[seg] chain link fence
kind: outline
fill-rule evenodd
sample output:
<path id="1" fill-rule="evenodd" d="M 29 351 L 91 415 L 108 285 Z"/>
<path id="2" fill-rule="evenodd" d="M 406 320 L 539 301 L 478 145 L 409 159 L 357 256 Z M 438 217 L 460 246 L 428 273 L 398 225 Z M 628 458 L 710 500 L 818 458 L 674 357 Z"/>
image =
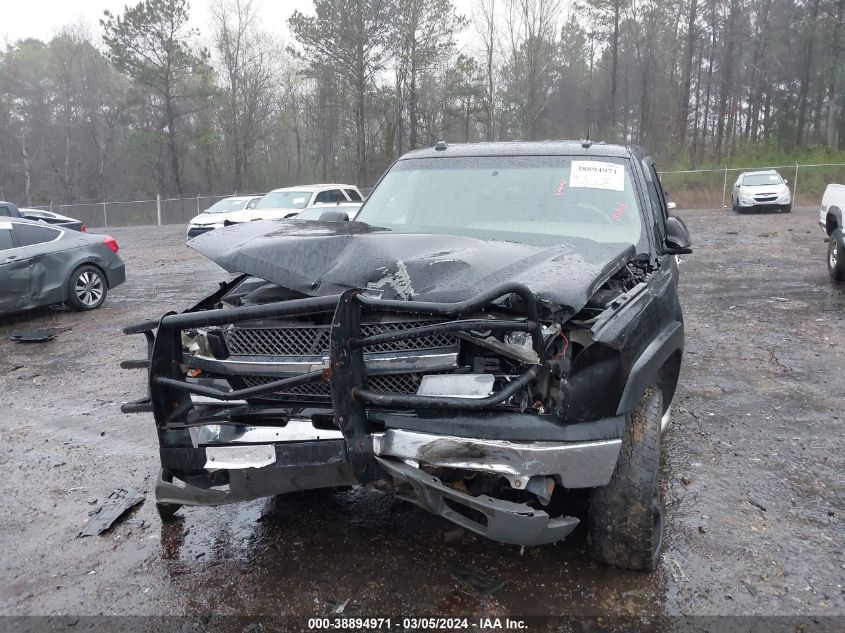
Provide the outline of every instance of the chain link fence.
<path id="1" fill-rule="evenodd" d="M 731 190 L 740 172 L 775 169 L 786 180 L 792 192 L 793 206 L 818 206 L 827 184 L 834 183 L 845 183 L 845 163 L 819 163 L 747 167 L 672 171 L 660 172 L 661 180 L 670 200 L 675 201 L 680 208 L 718 208 L 731 206 Z"/>
<path id="2" fill-rule="evenodd" d="M 845 163 L 821 163 L 710 169 L 668 171 L 660 172 L 662 183 L 669 196 L 681 208 L 718 208 L 730 206 L 732 186 L 740 172 L 773 169 L 786 179 L 792 192 L 794 206 L 817 206 L 828 183 L 845 183 Z M 172 198 L 158 197 L 146 200 L 40 205 L 34 208 L 49 210 L 78 219 L 88 226 L 104 228 L 141 225 L 184 224 L 219 200 L 234 195 L 242 196 L 263 194 L 227 194 Z M 362 190 L 365 196 L 370 192 Z"/>
<path id="3" fill-rule="evenodd" d="M 242 197 L 261 194 L 228 194 L 173 198 L 166 198 L 158 196 L 153 199 L 143 200 L 90 203 L 60 204 L 41 205 L 32 207 L 50 211 L 78 219 L 88 226 L 101 228 L 145 225 L 186 224 L 189 220 L 220 200 L 235 195 Z"/>

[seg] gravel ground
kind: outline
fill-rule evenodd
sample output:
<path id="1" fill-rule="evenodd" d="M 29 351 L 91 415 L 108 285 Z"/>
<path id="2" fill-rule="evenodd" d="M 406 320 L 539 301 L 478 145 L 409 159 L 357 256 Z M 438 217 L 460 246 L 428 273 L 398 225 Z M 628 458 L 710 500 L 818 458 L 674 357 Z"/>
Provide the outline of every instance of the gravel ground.
<path id="1" fill-rule="evenodd" d="M 152 488 L 159 461 L 151 414 L 123 416 L 118 405 L 143 394 L 142 372 L 119 370 L 119 359 L 144 356 L 142 337 L 123 337 L 122 325 L 186 307 L 230 276 L 183 245 L 184 226 L 112 228 L 127 265 L 128 281 L 113 291 L 102 309 L 87 315 L 52 309 L 0 321 L 0 496 L 0 614 L 123 614 L 322 615 L 344 605 L 343 616 L 560 614 L 653 617 L 680 615 L 746 615 L 845 616 L 845 472 L 843 420 L 843 288 L 829 281 L 824 264 L 826 251 L 813 209 L 802 208 L 789 215 L 737 215 L 721 210 L 681 211 L 694 237 L 695 254 L 682 257 L 681 295 L 687 322 L 686 355 L 665 447 L 668 508 L 667 543 L 659 570 L 650 574 L 621 572 L 590 561 L 582 529 L 562 543 L 524 550 L 459 533 L 453 525 L 388 496 L 362 491 L 304 493 L 221 508 L 183 509 L 181 522 L 162 526 L 155 511 Z M 89 513 L 117 486 L 131 486 L 147 493 L 147 501 L 127 520 L 100 537 L 76 538 Z M 24 345 L 5 340 L 16 329 L 47 326 L 72 327 L 49 343 Z M 467 568 L 505 582 L 489 597 L 456 580 L 449 569 Z"/>

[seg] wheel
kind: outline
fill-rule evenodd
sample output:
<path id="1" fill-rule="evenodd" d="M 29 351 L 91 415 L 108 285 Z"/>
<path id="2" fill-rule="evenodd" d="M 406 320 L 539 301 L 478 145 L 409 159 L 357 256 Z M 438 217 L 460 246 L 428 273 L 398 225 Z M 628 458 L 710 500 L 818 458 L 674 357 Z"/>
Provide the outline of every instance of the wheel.
<path id="1" fill-rule="evenodd" d="M 831 278 L 837 281 L 841 281 L 845 280 L 845 238 L 841 229 L 837 228 L 832 232 L 829 240 L 828 249 L 828 270 Z"/>
<path id="2" fill-rule="evenodd" d="M 101 270 L 92 265 L 83 265 L 76 269 L 72 274 L 69 280 L 68 297 L 67 303 L 73 308 L 80 311 L 92 310 L 100 307 L 106 298 L 108 289 L 106 280 Z"/>
<path id="3" fill-rule="evenodd" d="M 163 523 L 170 523 L 180 519 L 176 515 L 176 513 L 182 506 L 178 504 L 166 503 L 156 503 L 156 508 L 160 518 Z"/>
<path id="4" fill-rule="evenodd" d="M 732 210 L 737 213 L 741 212 L 740 211 L 738 207 L 737 201 L 733 198 L 732 199 Z"/>
<path id="5" fill-rule="evenodd" d="M 616 468 L 609 484 L 593 491 L 590 505 L 588 537 L 592 556 L 599 561 L 621 568 L 637 570 L 653 570 L 656 566 L 663 541 L 664 521 L 659 483 L 661 460 L 661 441 L 662 395 L 659 388 L 652 386 L 647 389 L 640 404 L 627 416 L 626 427 Z"/>
<path id="6" fill-rule="evenodd" d="M 792 209 L 792 204 L 785 205 L 787 206 L 782 207 L 782 211 L 785 213 L 791 213 Z"/>

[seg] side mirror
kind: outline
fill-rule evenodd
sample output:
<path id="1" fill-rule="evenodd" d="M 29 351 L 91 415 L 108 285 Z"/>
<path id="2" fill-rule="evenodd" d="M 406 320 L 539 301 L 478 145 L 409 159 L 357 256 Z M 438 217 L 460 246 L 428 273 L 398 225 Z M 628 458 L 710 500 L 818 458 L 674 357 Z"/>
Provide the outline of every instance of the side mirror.
<path id="1" fill-rule="evenodd" d="M 349 221 L 348 215 L 345 211 L 331 210 L 327 210 L 322 213 L 319 218 L 319 221 L 324 222 L 330 222 Z"/>
<path id="2" fill-rule="evenodd" d="M 665 250 L 666 254 L 686 254 L 692 252 L 691 243 L 688 229 L 683 221 L 679 217 L 671 216 L 666 219 L 666 227 Z"/>

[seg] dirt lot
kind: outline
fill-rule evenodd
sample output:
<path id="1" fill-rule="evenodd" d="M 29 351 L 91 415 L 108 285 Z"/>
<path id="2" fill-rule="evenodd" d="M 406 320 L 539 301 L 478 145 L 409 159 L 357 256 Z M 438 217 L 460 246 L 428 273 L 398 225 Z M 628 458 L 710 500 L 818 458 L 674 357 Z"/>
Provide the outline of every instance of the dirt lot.
<path id="1" fill-rule="evenodd" d="M 0 322 L 0 499 L 0 614 L 331 614 L 342 604 L 344 616 L 519 614 L 614 614 L 624 616 L 759 614 L 845 616 L 845 439 L 843 415 L 845 294 L 829 281 L 824 264 L 825 248 L 813 209 L 797 209 L 790 215 L 736 215 L 720 210 L 680 212 L 692 230 L 696 251 L 682 262 L 682 298 L 687 321 L 687 351 L 667 442 L 668 542 L 659 571 L 649 574 L 620 572 L 589 561 L 582 529 L 560 544 L 524 550 L 457 533 L 452 525 L 389 497 L 363 491 L 309 493 L 215 509 L 186 509 L 180 522 L 162 526 L 155 511 L 151 489 L 157 467 L 157 445 L 151 415 L 122 415 L 118 404 L 142 395 L 142 372 L 118 370 L 118 359 L 142 356 L 142 338 L 122 336 L 121 325 L 189 306 L 228 275 L 183 245 L 184 226 L 113 229 L 129 271 L 127 283 L 113 291 L 102 309 L 89 315 L 52 310 Z M 133 486 L 149 496 L 132 518 L 100 537 L 75 538 L 90 512 L 116 486 Z M 5 340 L 12 331 L 32 326 L 70 326 L 51 343 L 23 345 Z M 504 582 L 490 597 L 455 579 L 453 568 L 469 569 Z"/>

